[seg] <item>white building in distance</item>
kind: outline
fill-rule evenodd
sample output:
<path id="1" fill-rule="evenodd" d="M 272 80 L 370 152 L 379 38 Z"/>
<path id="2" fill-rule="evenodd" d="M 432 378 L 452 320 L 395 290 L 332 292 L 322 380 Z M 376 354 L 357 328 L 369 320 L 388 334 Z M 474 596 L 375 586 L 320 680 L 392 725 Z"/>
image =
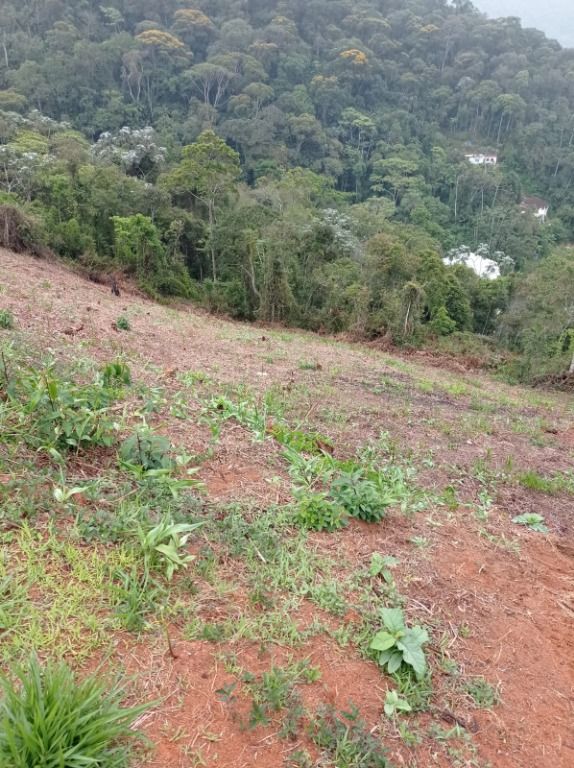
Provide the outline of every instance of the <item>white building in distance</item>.
<path id="1" fill-rule="evenodd" d="M 498 156 L 495 154 L 472 153 L 464 155 L 468 162 L 473 165 L 478 166 L 497 165 L 498 161 Z"/>

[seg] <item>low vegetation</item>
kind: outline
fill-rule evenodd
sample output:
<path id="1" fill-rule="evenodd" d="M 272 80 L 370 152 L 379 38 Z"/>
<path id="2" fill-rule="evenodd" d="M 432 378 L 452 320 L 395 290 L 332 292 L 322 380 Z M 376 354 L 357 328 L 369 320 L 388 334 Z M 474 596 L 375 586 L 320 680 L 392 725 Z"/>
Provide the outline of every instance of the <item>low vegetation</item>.
<path id="1" fill-rule="evenodd" d="M 545 431 L 569 413 L 560 399 L 468 377 L 324 339 L 273 332 L 269 340 L 251 329 L 181 312 L 129 297 L 128 315 L 138 320 L 138 339 L 117 336 L 115 297 L 102 295 L 100 327 L 71 344 L 66 333 L 45 344 L 42 327 L 6 329 L 0 356 L 0 654 L 2 665 L 0 764 L 76 768 L 89 764 L 122 768 L 182 763 L 205 766 L 263 761 L 286 768 L 393 768 L 410 760 L 422 766 L 431 752 L 446 764 L 487 766 L 489 745 L 476 725 L 500 716 L 511 721 L 504 738 L 516 748 L 513 712 L 505 706 L 524 689 L 503 643 L 500 660 L 484 660 L 477 646 L 489 632 L 537 633 L 525 611 L 507 613 L 523 563 L 542 581 L 546 576 L 528 549 L 552 546 L 553 563 L 561 556 L 553 542 L 571 498 L 570 473 L 555 432 Z M 557 636 L 568 625 L 555 598 L 558 581 L 522 599 L 553 623 Z M 175 371 L 155 336 L 162 317 L 182 364 Z M 528 656 L 529 670 L 561 691 L 564 683 L 538 657 Z M 58 286 L 33 290 L 36 303 L 62 293 Z M 501 454 L 495 437 L 501 432 L 514 453 Z M 555 451 L 555 472 L 544 474 L 549 450 Z M 320 360 L 319 365 L 299 367 L 299 360 Z M 225 358 L 240 343 L 238 358 Z"/>
<path id="2" fill-rule="evenodd" d="M 123 692 L 117 688 L 110 688 L 96 676 L 77 681 L 66 664 L 41 666 L 34 656 L 26 666 L 15 670 L 10 678 L 2 677 L 0 683 L 2 696 L 0 716 L 0 764 L 17 768 L 28 768 L 32 766 L 83 768 L 87 765 L 127 768 L 129 756 L 128 746 L 134 735 L 130 727 L 146 707 L 121 707 Z"/>

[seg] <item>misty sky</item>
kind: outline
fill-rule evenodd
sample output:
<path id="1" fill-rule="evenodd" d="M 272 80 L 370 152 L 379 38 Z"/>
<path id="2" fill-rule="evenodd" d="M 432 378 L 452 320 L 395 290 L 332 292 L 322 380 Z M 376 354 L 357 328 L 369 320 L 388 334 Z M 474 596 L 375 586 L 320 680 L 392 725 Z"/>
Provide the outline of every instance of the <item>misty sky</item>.
<path id="1" fill-rule="evenodd" d="M 473 0 L 474 5 L 492 17 L 503 16 L 519 16 L 523 21 L 523 26 L 537 27 L 542 30 L 550 37 L 558 39 L 562 44 L 574 47 L 574 0 Z"/>

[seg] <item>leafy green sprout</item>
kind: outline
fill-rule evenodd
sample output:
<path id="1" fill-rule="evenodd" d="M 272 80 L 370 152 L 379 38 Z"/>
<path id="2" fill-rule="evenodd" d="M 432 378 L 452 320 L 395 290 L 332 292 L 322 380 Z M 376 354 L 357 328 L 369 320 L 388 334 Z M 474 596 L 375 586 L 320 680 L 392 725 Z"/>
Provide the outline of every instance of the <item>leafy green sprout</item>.
<path id="1" fill-rule="evenodd" d="M 395 673 L 404 665 L 411 667 L 418 679 L 424 677 L 427 667 L 423 646 L 429 639 L 427 631 L 420 626 L 406 627 L 403 612 L 400 608 L 383 608 L 380 613 L 385 629 L 381 630 L 375 635 L 370 644 L 370 649 L 376 652 L 378 662 L 381 666 L 386 667 L 389 674 Z"/>
<path id="2" fill-rule="evenodd" d="M 487 681 L 481 677 L 468 681 L 464 687 L 466 692 L 473 700 L 477 707 L 489 709 L 496 705 L 500 699 L 498 691 Z"/>
<path id="3" fill-rule="evenodd" d="M 389 584 L 393 583 L 394 579 L 390 569 L 394 567 L 399 563 L 398 559 L 392 556 L 384 556 L 376 552 L 372 554 L 369 570 L 369 575 L 372 577 L 376 577 L 381 576 Z"/>
<path id="4" fill-rule="evenodd" d="M 163 571 L 167 580 L 171 581 L 176 571 L 187 566 L 194 560 L 194 556 L 182 552 L 192 532 L 202 526 L 203 522 L 189 524 L 185 523 L 175 523 L 166 516 L 155 526 L 147 530 L 140 524 L 137 530 L 139 543 L 144 559 L 144 572 L 147 580 L 152 571 L 159 570 Z"/>
<path id="5" fill-rule="evenodd" d="M 526 527 L 533 531 L 543 533 L 548 533 L 549 531 L 543 516 L 537 513 L 526 513 L 517 516 L 512 519 L 512 522 Z"/>
<path id="6" fill-rule="evenodd" d="M 387 717 L 392 718 L 401 713 L 407 713 L 412 711 L 412 708 L 406 699 L 401 698 L 396 690 L 389 690 L 386 694 L 384 706 L 384 712 Z"/>
<path id="7" fill-rule="evenodd" d="M 161 469 L 171 469 L 172 461 L 170 456 L 171 444 L 167 438 L 153 433 L 149 428 L 144 428 L 137 431 L 123 442 L 119 449 L 120 459 L 130 468 L 140 467 L 145 471 Z"/>

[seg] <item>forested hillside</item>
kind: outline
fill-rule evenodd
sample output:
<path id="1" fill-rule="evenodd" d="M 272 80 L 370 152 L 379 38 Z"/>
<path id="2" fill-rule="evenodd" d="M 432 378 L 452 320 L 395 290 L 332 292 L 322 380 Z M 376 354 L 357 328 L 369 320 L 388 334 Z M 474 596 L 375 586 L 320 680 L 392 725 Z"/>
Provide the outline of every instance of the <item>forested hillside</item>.
<path id="1" fill-rule="evenodd" d="M 349 331 L 367 337 L 386 335 L 397 343 L 419 344 L 427 338 L 468 331 L 491 337 L 522 354 L 519 373 L 527 377 L 567 368 L 574 344 L 574 263 L 568 244 L 574 237 L 574 50 L 562 48 L 538 31 L 522 29 L 517 19 L 488 20 L 468 2 L 436 0 L 296 0 L 243 2 L 156 0 L 107 2 L 27 0 L 1 3 L 0 38 L 0 238 L 5 246 L 41 252 L 46 247 L 95 271 L 114 267 L 130 270 L 150 293 L 186 295 L 240 318 L 282 322 L 330 332 Z M 494 275 L 481 277 L 463 263 L 470 252 L 495 263 Z M 550 208 L 546 220 L 536 216 L 536 205 L 521 205 L 525 197 L 539 199 Z M 470 163 L 468 155 L 497 157 L 492 165 Z"/>

